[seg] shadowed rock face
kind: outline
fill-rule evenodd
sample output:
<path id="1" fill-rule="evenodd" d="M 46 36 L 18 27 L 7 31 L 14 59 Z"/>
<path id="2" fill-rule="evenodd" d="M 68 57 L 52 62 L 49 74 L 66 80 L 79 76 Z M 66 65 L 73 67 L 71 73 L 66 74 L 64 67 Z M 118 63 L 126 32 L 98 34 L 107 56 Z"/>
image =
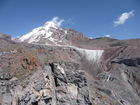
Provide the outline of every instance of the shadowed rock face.
<path id="1" fill-rule="evenodd" d="M 121 59 L 117 61 L 112 61 L 112 63 L 124 64 L 124 65 L 136 67 L 140 66 L 140 58 L 135 58 L 131 59 Z"/>
<path id="2" fill-rule="evenodd" d="M 17 43 L 12 41 L 8 38 L 4 36 L 0 39 L 0 105 L 139 105 L 140 101 L 140 46 L 140 39 L 130 40 L 125 40 L 121 41 L 113 39 L 107 38 L 102 38 L 78 42 L 75 44 L 81 48 L 70 46 L 50 46 L 33 44 L 21 43 Z"/>

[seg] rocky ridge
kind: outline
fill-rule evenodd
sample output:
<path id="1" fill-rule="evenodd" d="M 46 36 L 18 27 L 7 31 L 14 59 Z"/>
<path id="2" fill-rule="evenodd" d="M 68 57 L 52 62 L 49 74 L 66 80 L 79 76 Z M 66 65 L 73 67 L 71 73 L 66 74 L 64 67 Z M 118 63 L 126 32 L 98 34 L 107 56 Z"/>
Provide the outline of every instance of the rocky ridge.
<path id="1" fill-rule="evenodd" d="M 102 38 L 90 40 L 82 40 L 75 45 L 77 46 L 63 45 L 43 45 L 39 43 L 29 43 L 31 44 L 14 42 L 3 36 L 0 40 L 0 93 L 0 104 L 3 105 L 139 105 L 140 101 L 140 77 L 139 79 L 140 71 L 140 57 L 139 53 L 140 49 L 140 39 L 126 40 L 119 40 L 108 38 Z"/>
<path id="2" fill-rule="evenodd" d="M 21 36 L 21 37 L 14 39 L 19 42 L 35 43 L 49 45 L 74 45 L 72 44 L 78 42 L 76 41 L 88 40 L 88 38 L 86 37 L 81 33 L 71 29 L 63 28 L 60 27 L 56 24 L 53 22 L 49 21 L 44 24 L 44 25 L 34 29 L 30 32 L 27 34 Z"/>

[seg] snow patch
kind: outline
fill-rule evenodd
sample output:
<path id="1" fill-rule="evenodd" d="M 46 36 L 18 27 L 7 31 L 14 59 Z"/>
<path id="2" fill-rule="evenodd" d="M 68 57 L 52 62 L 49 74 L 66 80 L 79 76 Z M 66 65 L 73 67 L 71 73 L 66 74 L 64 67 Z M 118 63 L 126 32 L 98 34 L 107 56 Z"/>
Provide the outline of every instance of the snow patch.
<path id="1" fill-rule="evenodd" d="M 57 45 L 58 40 L 52 37 L 47 38 L 56 45 Z"/>
<path id="2" fill-rule="evenodd" d="M 110 78 L 110 74 L 109 74 L 106 81 L 108 82 Z"/>
<path id="3" fill-rule="evenodd" d="M 100 61 L 100 59 L 104 51 L 105 50 L 93 50 L 83 49 L 79 49 L 79 50 L 82 55 L 83 56 L 90 62 L 94 61 L 95 62 L 99 63 Z"/>
<path id="4" fill-rule="evenodd" d="M 49 30 L 51 28 L 49 27 L 57 29 L 59 27 L 53 22 L 49 22 L 51 21 L 47 22 L 46 22 L 43 27 L 45 28 L 43 29 Z"/>

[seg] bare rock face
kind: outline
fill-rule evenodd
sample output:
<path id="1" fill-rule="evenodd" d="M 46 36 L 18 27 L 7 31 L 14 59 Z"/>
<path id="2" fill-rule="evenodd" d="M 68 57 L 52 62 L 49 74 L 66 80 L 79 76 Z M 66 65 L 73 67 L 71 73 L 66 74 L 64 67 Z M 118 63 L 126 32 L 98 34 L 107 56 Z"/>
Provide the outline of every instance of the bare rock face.
<path id="1" fill-rule="evenodd" d="M 17 78 L 15 79 L 13 78 L 8 81 L 0 81 L 1 93 L 1 104 L 14 105 L 14 104 L 23 105 L 69 105 L 76 105 L 80 104 L 81 105 L 85 105 L 90 103 L 89 97 L 89 93 L 87 83 L 85 74 L 78 64 L 72 63 L 53 63 L 49 64 L 45 64 L 43 70 L 40 70 L 35 73 L 31 76 L 26 79 L 21 83 Z M 8 98 L 8 101 L 5 99 Z"/>
<path id="2" fill-rule="evenodd" d="M 66 45 L 62 46 L 52 45 L 44 45 L 36 44 L 20 43 L 14 42 L 2 35 L 0 39 L 0 105 L 139 105 L 140 103 L 140 46 L 140 39 L 126 40 L 119 40 L 108 38 L 101 38 L 89 40 L 85 39 L 81 41 L 75 43 L 77 46 L 70 46 Z M 76 39 L 76 35 L 75 38 L 69 36 L 65 39 L 74 41 Z M 69 30 L 70 34 L 68 35 L 73 35 L 73 31 Z"/>

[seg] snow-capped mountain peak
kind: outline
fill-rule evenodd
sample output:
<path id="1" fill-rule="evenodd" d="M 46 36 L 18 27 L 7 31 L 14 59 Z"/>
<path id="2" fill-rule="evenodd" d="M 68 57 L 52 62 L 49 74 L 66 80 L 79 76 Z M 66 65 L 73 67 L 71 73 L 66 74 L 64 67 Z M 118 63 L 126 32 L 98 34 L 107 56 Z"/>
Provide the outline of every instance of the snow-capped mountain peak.
<path id="1" fill-rule="evenodd" d="M 59 22 L 51 21 L 47 21 L 44 25 L 34 29 L 30 32 L 16 39 L 16 41 L 20 42 L 35 43 L 45 44 L 49 45 L 47 44 L 56 45 L 69 45 L 74 41 L 83 40 L 87 39 L 84 35 L 76 31 L 70 29 L 62 28 L 60 26 L 61 21 Z"/>
<path id="2" fill-rule="evenodd" d="M 56 28 L 56 29 L 60 27 L 55 23 L 51 21 L 49 21 L 45 23 L 44 26 L 45 29 L 49 29 L 51 27 L 52 28 Z"/>
<path id="3" fill-rule="evenodd" d="M 32 31 L 25 35 L 21 36 L 18 40 L 19 41 L 23 41 L 21 42 L 26 41 L 29 43 L 36 42 L 42 37 L 47 38 L 51 36 L 53 32 L 52 31 L 60 28 L 60 27 L 56 25 L 58 24 L 53 23 L 55 22 L 50 21 L 46 22 L 43 26 L 33 29 Z"/>

